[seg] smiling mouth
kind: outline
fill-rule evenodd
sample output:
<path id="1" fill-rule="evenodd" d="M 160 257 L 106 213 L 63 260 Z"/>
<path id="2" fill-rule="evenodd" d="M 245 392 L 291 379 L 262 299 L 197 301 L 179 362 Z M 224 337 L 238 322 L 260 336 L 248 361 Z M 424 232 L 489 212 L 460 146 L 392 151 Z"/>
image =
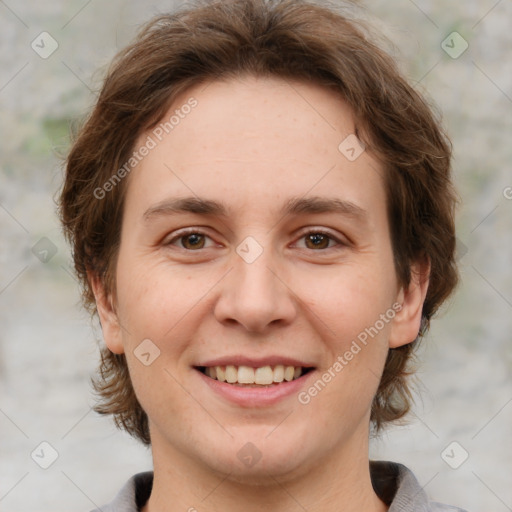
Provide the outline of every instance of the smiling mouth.
<path id="1" fill-rule="evenodd" d="M 208 367 L 202 366 L 194 367 L 199 371 L 211 379 L 241 387 L 266 387 L 275 386 L 285 382 L 290 382 L 297 379 L 315 369 L 311 367 L 291 366 L 280 365 L 272 366 L 267 366 L 255 368 L 247 366 L 240 366 L 228 365 L 226 366 L 214 366 Z"/>

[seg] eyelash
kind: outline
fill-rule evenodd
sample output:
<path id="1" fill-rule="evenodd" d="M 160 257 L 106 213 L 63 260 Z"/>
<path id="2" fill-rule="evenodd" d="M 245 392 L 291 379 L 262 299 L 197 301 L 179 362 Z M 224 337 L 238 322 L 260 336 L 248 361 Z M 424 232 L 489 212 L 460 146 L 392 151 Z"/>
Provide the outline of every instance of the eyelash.
<path id="1" fill-rule="evenodd" d="M 199 235 L 212 239 L 206 233 L 198 229 L 190 228 L 180 232 L 167 242 L 164 245 L 168 246 L 173 245 L 175 241 L 178 241 L 187 237 L 193 234 Z M 302 239 L 309 235 L 315 234 L 316 235 L 322 235 L 326 237 L 335 242 L 336 242 L 337 246 L 347 246 L 348 244 L 340 240 L 331 233 L 325 230 L 321 229 L 313 229 L 308 231 L 301 234 L 299 239 Z M 328 249 L 336 249 L 341 247 L 332 246 L 334 247 L 328 247 L 324 249 L 317 249 L 319 250 L 305 248 L 308 250 L 319 252 L 325 251 Z M 179 248 L 189 252 L 197 252 L 204 248 L 194 250 L 181 247 Z"/>

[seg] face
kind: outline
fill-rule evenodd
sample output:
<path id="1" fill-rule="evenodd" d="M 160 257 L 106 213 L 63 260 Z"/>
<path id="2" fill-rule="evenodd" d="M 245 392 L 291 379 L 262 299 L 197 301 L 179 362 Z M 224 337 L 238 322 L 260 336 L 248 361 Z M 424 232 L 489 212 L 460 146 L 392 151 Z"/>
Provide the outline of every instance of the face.
<path id="1" fill-rule="evenodd" d="M 184 105 L 193 102 L 195 108 L 181 110 L 180 121 L 165 136 L 154 130 L 141 135 L 137 148 L 147 143 L 149 135 L 156 143 L 129 176 L 117 266 L 115 299 L 102 297 L 100 285 L 95 287 L 106 343 L 113 352 L 126 354 L 134 389 L 149 418 L 154 457 L 180 458 L 196 468 L 232 474 L 232 478 L 256 480 L 268 474 L 287 476 L 305 474 L 322 463 L 325 468 L 349 457 L 365 457 L 371 403 L 377 389 L 388 349 L 412 341 L 417 335 L 425 289 L 412 283 L 406 291 L 399 286 L 393 264 L 382 166 L 367 152 L 354 141 L 355 122 L 350 109 L 339 96 L 316 85 L 265 78 L 246 77 L 225 82 L 216 81 L 193 88 L 177 99 L 164 121 Z"/>

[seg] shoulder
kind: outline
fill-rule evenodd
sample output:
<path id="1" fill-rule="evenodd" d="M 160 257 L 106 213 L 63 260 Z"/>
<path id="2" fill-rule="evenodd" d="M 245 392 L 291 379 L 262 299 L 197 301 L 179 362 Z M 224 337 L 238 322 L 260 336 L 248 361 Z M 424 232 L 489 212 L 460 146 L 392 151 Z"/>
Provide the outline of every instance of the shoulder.
<path id="1" fill-rule="evenodd" d="M 377 494 L 389 507 L 389 512 L 467 512 L 460 508 L 431 501 L 417 480 L 412 471 L 402 464 L 384 461 L 370 461 L 370 472 L 374 489 Z"/>
<path id="2" fill-rule="evenodd" d="M 129 479 L 118 493 L 112 502 L 108 504 L 96 509 L 90 512 L 138 512 L 141 507 L 146 503 L 149 498 L 151 492 L 153 480 L 153 472 L 145 472 L 134 475 Z"/>

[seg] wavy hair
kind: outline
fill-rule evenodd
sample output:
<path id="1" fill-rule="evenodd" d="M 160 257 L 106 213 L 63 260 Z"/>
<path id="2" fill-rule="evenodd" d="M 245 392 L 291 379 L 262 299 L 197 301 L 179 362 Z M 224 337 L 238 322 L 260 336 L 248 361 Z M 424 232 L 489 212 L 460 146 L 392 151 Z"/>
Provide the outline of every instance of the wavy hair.
<path id="1" fill-rule="evenodd" d="M 93 192 L 107 182 L 129 157 L 139 135 L 159 122 L 177 95 L 204 80 L 232 78 L 248 74 L 300 80 L 326 87 L 338 92 L 354 111 L 359 136 L 384 167 L 387 204 L 395 266 L 399 281 L 406 286 L 410 281 L 411 263 L 426 258 L 430 263 L 430 281 L 422 312 L 422 329 L 413 343 L 389 351 L 380 384 L 372 405 L 371 420 L 377 431 L 386 423 L 402 418 L 410 409 L 409 363 L 417 344 L 428 328 L 430 319 L 456 286 L 458 279 L 455 257 L 454 209 L 457 201 L 451 178 L 451 145 L 433 109 L 400 73 L 393 59 L 373 39 L 371 31 L 341 8 L 306 0 L 202 0 L 173 13 L 158 16 L 145 25 L 133 42 L 119 53 L 112 62 L 93 110 L 77 135 L 67 158 L 64 184 L 60 196 L 59 211 L 65 234 L 72 247 L 75 269 L 82 286 L 83 303 L 93 315 L 96 311 L 94 297 L 87 275 L 88 270 L 99 277 L 107 293 L 114 291 L 114 280 L 127 180 L 123 180 L 99 201 Z M 93 383 L 100 398 L 95 410 L 114 416 L 115 423 L 146 444 L 150 444 L 147 416 L 137 399 L 131 383 L 125 356 L 113 354 L 104 346 L 99 371 Z"/>

